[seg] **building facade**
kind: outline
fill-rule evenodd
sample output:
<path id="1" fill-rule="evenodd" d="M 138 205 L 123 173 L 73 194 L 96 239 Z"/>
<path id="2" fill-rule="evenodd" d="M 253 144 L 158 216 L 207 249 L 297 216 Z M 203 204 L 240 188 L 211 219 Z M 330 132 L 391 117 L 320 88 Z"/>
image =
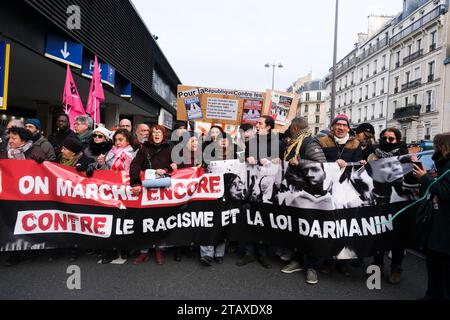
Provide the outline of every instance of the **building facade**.
<path id="1" fill-rule="evenodd" d="M 296 92 L 299 96 L 299 101 L 297 111 L 297 117 L 306 117 L 308 120 L 309 126 L 315 134 L 326 127 L 325 123 L 326 121 L 326 112 L 325 105 L 326 89 L 324 80 L 316 80 L 304 83 Z"/>
<path id="2" fill-rule="evenodd" d="M 390 40 L 390 48 L 391 54 L 388 119 L 388 126 L 400 129 L 407 142 L 415 142 L 432 139 L 436 134 L 444 131 L 441 120 L 444 116 L 444 61 L 446 57 L 448 46 L 448 12 L 445 1 L 434 0 L 436 1 L 428 1 L 414 9 L 403 13 L 393 27 L 393 35 Z"/>
<path id="3" fill-rule="evenodd" d="M 358 41 L 352 51 L 337 64 L 337 72 L 335 114 L 346 114 L 351 119 L 353 126 L 357 126 L 362 123 L 371 123 L 374 127 L 377 136 L 386 125 L 388 97 L 389 67 L 390 59 L 389 40 L 392 30 L 391 25 L 392 17 L 382 16 L 369 16 L 368 31 L 367 35 L 362 33 L 358 34 Z M 327 88 L 327 125 L 330 121 L 331 95 L 331 75 L 326 78 Z"/>
<path id="4" fill-rule="evenodd" d="M 369 16 L 368 34 L 358 34 L 358 40 L 353 50 L 337 63 L 336 74 L 336 89 L 335 114 L 343 113 L 350 117 L 354 126 L 365 122 L 373 124 L 377 137 L 385 127 L 395 127 L 401 130 L 405 141 L 409 143 L 432 139 L 437 133 L 450 131 L 450 92 L 450 84 L 448 80 L 447 68 L 450 63 L 448 8 L 448 0 L 403 0 L 403 12 L 394 17 L 381 16 Z M 327 127 L 330 123 L 331 93 L 333 68 L 326 78 L 326 93 Z"/>

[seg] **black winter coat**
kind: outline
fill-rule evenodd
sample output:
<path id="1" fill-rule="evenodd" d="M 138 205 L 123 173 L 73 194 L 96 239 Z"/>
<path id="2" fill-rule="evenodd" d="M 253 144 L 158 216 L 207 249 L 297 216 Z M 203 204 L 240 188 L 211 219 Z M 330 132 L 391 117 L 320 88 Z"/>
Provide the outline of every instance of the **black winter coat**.
<path id="1" fill-rule="evenodd" d="M 431 222 L 431 229 L 428 241 L 428 249 L 448 255 L 450 255 L 450 172 L 446 172 L 450 170 L 450 154 L 445 158 L 441 157 L 441 155 L 436 155 L 432 158 L 435 162 L 438 173 L 438 178 L 445 174 L 445 176 L 431 187 L 430 191 L 433 197 L 437 197 L 438 203 L 438 207 L 433 210 Z M 428 175 L 426 175 L 419 180 L 422 186 L 425 190 L 433 183 L 434 179 Z"/>

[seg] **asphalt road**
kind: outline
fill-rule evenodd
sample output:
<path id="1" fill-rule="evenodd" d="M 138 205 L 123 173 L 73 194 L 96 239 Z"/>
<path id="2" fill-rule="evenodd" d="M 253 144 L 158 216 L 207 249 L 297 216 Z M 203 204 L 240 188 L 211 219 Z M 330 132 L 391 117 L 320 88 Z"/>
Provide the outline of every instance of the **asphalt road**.
<path id="1" fill-rule="evenodd" d="M 235 265 L 238 258 L 237 254 L 226 254 L 224 264 L 208 268 L 201 265 L 197 258 L 185 258 L 180 262 L 174 262 L 172 255 L 168 252 L 166 264 L 162 266 L 156 265 L 153 259 L 139 266 L 134 266 L 131 260 L 122 265 L 98 265 L 96 257 L 83 255 L 75 263 L 71 263 L 64 257 L 50 263 L 44 255 L 31 262 L 24 262 L 16 266 L 0 268 L 0 299 L 15 300 L 65 299 L 70 300 L 129 300 L 251 300 L 414 300 L 424 296 L 426 287 L 426 277 L 425 260 L 409 253 L 405 257 L 402 282 L 397 285 L 391 285 L 383 279 L 380 290 L 369 290 L 366 284 L 365 269 L 371 259 L 366 259 L 363 268 L 352 268 L 353 275 L 347 278 L 335 271 L 330 274 L 319 274 L 319 284 L 312 286 L 305 283 L 305 273 L 282 274 L 279 270 L 286 264 L 277 257 L 271 257 L 272 269 L 264 269 L 257 262 L 241 267 Z M 68 274 L 66 269 L 71 265 L 78 265 L 81 271 L 81 290 L 68 290 L 67 285 Z M 387 266 L 390 261 L 386 258 Z M 0 262 L 4 259 L 3 253 Z"/>

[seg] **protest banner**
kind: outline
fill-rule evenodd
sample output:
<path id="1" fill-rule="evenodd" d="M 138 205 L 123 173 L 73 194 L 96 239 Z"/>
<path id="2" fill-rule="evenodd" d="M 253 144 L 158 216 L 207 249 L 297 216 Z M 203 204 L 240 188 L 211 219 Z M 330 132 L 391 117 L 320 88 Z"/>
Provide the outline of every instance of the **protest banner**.
<path id="1" fill-rule="evenodd" d="M 348 167 L 342 172 L 335 163 L 306 163 L 297 168 L 270 162 L 263 166 L 250 166 L 236 160 L 213 163 L 205 170 L 201 167 L 178 170 L 172 175 L 170 188 L 145 189 L 139 197 L 132 195 L 127 172 L 97 171 L 89 179 L 69 167 L 47 162 L 40 165 L 32 161 L 22 160 L 17 171 L 17 160 L 0 160 L 0 251 L 35 250 L 72 247 L 109 249 L 114 248 L 131 249 L 160 246 L 213 245 L 232 240 L 294 248 L 317 257 L 344 259 L 371 256 L 377 251 L 391 249 L 392 245 L 408 239 L 407 231 L 415 219 L 414 214 L 405 214 L 391 222 L 393 215 L 417 197 L 417 187 L 405 182 L 406 167 L 398 159 L 392 158 L 371 162 L 365 166 Z"/>
<path id="2" fill-rule="evenodd" d="M 266 92 L 266 97 L 263 112 L 264 115 L 268 115 L 274 118 L 276 126 L 276 129 L 280 129 L 285 128 L 290 124 L 290 120 L 296 117 L 297 111 L 297 107 L 299 98 L 298 95 L 290 93 L 268 90 Z"/>
<path id="3" fill-rule="evenodd" d="M 183 121 L 196 121 L 212 123 L 218 123 L 232 125 L 240 125 L 243 119 L 243 116 L 248 117 L 244 112 L 244 106 L 248 111 L 250 104 L 257 106 L 262 105 L 264 100 L 264 93 L 248 91 L 187 86 L 178 86 L 177 113 L 177 119 Z M 253 121 L 256 115 L 254 111 L 251 114 Z M 258 110 L 255 106 L 250 110 Z"/>

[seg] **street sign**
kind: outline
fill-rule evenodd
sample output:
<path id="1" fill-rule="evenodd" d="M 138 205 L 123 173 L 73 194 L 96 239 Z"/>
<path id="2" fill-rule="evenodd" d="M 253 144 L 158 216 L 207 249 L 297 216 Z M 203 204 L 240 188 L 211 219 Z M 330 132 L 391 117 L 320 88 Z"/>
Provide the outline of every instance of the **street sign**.
<path id="1" fill-rule="evenodd" d="M 172 130 L 173 126 L 173 115 L 165 110 L 164 109 L 160 109 L 160 114 L 158 123 L 163 126 L 170 130 Z"/>
<path id="2" fill-rule="evenodd" d="M 81 69 L 82 67 L 83 46 L 81 44 L 59 36 L 52 34 L 48 34 L 47 37 L 46 51 L 45 55 L 46 57 L 75 67 Z"/>
<path id="3" fill-rule="evenodd" d="M 131 98 L 132 96 L 132 86 L 131 81 L 125 80 L 123 86 L 122 85 L 121 95 L 119 95 L 123 98 Z"/>
<path id="4" fill-rule="evenodd" d="M 6 110 L 7 108 L 8 85 L 9 73 L 10 50 L 10 44 L 6 43 L 6 41 L 1 41 L 0 44 L 0 110 Z"/>
<path id="5" fill-rule="evenodd" d="M 104 63 L 99 61 L 100 72 L 101 76 L 102 82 L 112 87 L 113 89 L 115 86 L 115 70 L 110 64 Z M 92 75 L 94 70 L 94 59 L 92 59 L 88 57 L 84 57 L 83 60 L 82 75 L 85 77 L 92 79 Z"/>

